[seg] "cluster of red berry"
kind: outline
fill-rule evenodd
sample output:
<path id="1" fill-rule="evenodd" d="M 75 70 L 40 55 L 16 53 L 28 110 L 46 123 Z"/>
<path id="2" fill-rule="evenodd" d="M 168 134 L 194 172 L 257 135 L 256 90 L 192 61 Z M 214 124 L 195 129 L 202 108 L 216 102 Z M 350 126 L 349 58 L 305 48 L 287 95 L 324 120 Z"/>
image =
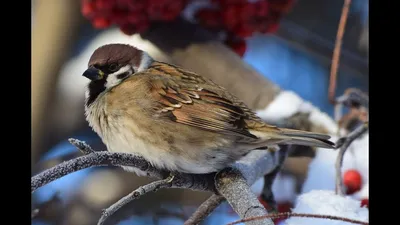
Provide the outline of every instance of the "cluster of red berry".
<path id="1" fill-rule="evenodd" d="M 277 31 L 280 19 L 286 14 L 292 5 L 293 0 L 260 0 L 256 1 L 240 0 L 212 0 L 214 7 L 201 9 L 196 13 L 196 17 L 202 25 L 209 28 L 219 30 L 223 30 L 227 32 L 228 36 L 226 44 L 236 51 L 239 55 L 243 55 L 246 49 L 246 44 L 244 38 L 252 36 L 255 32 L 262 33 L 273 33 Z"/>
<path id="2" fill-rule="evenodd" d="M 204 8 L 197 11 L 195 16 L 201 25 L 207 28 L 224 30 L 229 36 L 225 43 L 232 48 L 237 53 L 242 56 L 246 49 L 246 45 L 243 39 L 250 36 L 255 32 L 266 33 L 272 33 L 277 30 L 280 18 L 286 13 L 292 4 L 293 0 L 260 0 L 256 1 L 242 0 L 209 0 L 213 8 Z M 141 33 L 147 30 L 153 21 L 171 21 L 177 18 L 190 1 L 188 0 L 82 0 L 82 14 L 89 19 L 94 27 L 99 29 L 106 28 L 114 24 L 118 26 L 124 34 L 131 35 L 137 33 Z"/>
<path id="3" fill-rule="evenodd" d="M 82 5 L 81 9 L 84 16 L 89 19 L 94 27 L 99 29 L 106 28 L 113 24 L 117 25 L 125 34 L 130 35 L 137 33 L 141 33 L 148 29 L 151 23 L 157 21 L 171 21 L 175 19 L 180 15 L 182 10 L 186 7 L 187 0 L 82 0 Z"/>

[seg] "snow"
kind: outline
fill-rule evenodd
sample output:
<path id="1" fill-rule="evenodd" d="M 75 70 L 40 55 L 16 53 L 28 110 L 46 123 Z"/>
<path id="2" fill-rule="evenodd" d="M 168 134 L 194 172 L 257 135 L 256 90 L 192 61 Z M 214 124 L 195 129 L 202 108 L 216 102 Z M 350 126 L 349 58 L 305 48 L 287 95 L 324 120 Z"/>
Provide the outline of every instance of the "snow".
<path id="1" fill-rule="evenodd" d="M 268 121 L 278 121 L 289 117 L 298 112 L 310 113 L 309 118 L 311 122 L 315 125 L 324 127 L 329 133 L 332 136 L 331 141 L 335 141 L 339 138 L 336 135 L 338 127 L 335 121 L 325 113 L 321 112 L 319 109 L 303 99 L 292 91 L 282 90 L 270 104 L 263 110 L 257 111 L 258 116 Z M 309 166 L 309 171 L 301 192 L 306 193 L 312 190 L 318 189 L 323 190 L 335 190 L 335 164 L 338 152 L 333 150 L 325 149 L 317 149 L 315 157 Z M 366 134 L 352 143 L 349 147 L 344 157 L 342 171 L 343 172 L 349 169 L 355 169 L 359 171 L 363 179 L 363 197 L 368 197 L 368 187 L 364 188 L 364 186 L 368 184 L 369 164 L 368 166 L 369 150 L 369 135 L 367 132 Z M 361 194 L 355 193 L 354 196 L 358 198 Z"/>
<path id="2" fill-rule="evenodd" d="M 293 211 L 293 212 L 298 213 L 305 213 L 338 216 L 356 220 L 361 221 L 368 222 L 369 218 L 369 212 L 368 208 L 360 206 L 360 201 L 354 199 L 350 197 L 346 196 L 343 197 L 335 194 L 333 191 L 319 190 L 314 190 L 307 193 L 300 195 Z M 286 225 L 318 225 L 322 224 L 327 225 L 353 225 L 353 223 L 345 222 L 337 220 L 333 220 L 312 218 L 290 217 L 285 222 Z"/>
<path id="3" fill-rule="evenodd" d="M 336 176 L 335 165 L 338 151 L 334 151 L 325 149 L 319 149 L 313 161 L 310 163 L 307 178 L 304 182 L 302 192 L 305 193 L 315 189 L 326 190 L 335 190 L 335 174 Z M 342 175 L 346 170 L 355 169 L 361 174 L 362 178 L 362 193 L 355 193 L 354 198 L 368 198 L 369 167 L 369 135 L 367 132 L 366 134 L 351 144 L 344 156 L 342 170 Z"/>
<path id="4" fill-rule="evenodd" d="M 362 176 L 362 189 L 350 196 L 342 197 L 335 194 L 335 164 L 339 150 L 321 149 L 317 149 L 315 158 L 311 161 L 306 179 L 303 185 L 301 193 L 296 200 L 293 180 L 293 185 L 287 180 L 282 182 L 279 175 L 273 185 L 273 191 L 277 202 L 287 200 L 297 202 L 293 212 L 332 215 L 340 216 L 364 221 L 368 221 L 368 208 L 360 206 L 360 199 L 368 199 L 369 193 L 369 134 L 368 132 L 362 136 L 350 145 L 343 159 L 342 174 L 349 169 L 356 169 Z M 320 126 L 326 129 L 331 137 L 331 141 L 337 141 L 337 137 L 338 127 L 334 119 L 297 95 L 295 92 L 282 90 L 278 95 L 265 109 L 257 111 L 258 116 L 267 121 L 280 121 L 289 117 L 299 112 L 305 113 L 309 113 L 309 120 L 316 126 Z M 284 221 L 286 225 L 317 225 L 321 224 L 328 225 L 342 225 L 353 224 L 347 222 L 323 219 L 292 217 Z"/>
<path id="5" fill-rule="evenodd" d="M 324 127 L 329 133 L 334 134 L 338 131 L 338 127 L 335 121 L 331 118 L 327 114 L 322 112 L 314 106 L 309 102 L 304 100 L 298 95 L 295 92 L 291 91 L 282 90 L 266 108 L 262 110 L 257 111 L 258 116 L 267 121 L 278 121 L 289 117 L 293 115 L 298 112 L 306 113 L 310 113 L 309 118 L 312 123 L 318 126 Z"/>

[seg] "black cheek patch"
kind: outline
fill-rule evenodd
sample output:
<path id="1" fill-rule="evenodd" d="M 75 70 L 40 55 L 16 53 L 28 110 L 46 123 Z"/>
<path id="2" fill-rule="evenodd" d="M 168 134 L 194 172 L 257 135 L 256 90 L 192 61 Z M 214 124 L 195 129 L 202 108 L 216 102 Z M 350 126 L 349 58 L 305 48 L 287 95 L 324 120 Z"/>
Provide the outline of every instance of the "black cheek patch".
<path id="1" fill-rule="evenodd" d="M 123 79 L 127 77 L 131 72 L 132 71 L 127 71 L 127 72 L 120 74 L 119 74 L 116 76 L 118 80 L 119 79 Z"/>

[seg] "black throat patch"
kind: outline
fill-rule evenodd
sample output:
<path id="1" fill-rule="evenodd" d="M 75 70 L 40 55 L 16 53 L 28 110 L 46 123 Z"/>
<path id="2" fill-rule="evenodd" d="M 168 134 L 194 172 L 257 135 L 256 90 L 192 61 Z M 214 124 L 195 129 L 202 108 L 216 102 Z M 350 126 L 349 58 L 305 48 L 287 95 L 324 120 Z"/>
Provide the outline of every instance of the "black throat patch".
<path id="1" fill-rule="evenodd" d="M 103 79 L 99 80 L 91 81 L 88 86 L 88 97 L 86 102 L 86 106 L 87 106 L 91 105 L 102 92 L 106 89 L 105 85 L 106 81 L 106 79 Z"/>

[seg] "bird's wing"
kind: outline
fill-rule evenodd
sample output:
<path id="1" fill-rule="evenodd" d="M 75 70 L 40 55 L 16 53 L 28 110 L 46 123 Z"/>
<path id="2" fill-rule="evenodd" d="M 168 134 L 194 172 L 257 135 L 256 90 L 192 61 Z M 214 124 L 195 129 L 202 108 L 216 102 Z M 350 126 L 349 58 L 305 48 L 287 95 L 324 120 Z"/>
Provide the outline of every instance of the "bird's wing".
<path id="1" fill-rule="evenodd" d="M 178 67 L 163 63 L 155 63 L 147 74 L 152 74 L 149 80 L 151 93 L 152 96 L 157 102 L 155 109 L 157 113 L 174 122 L 175 122 L 223 134 L 240 136 L 253 139 L 259 139 L 248 131 L 248 122 L 255 123 L 264 124 L 250 109 L 224 89 L 211 81 L 194 73 L 182 69 Z"/>

